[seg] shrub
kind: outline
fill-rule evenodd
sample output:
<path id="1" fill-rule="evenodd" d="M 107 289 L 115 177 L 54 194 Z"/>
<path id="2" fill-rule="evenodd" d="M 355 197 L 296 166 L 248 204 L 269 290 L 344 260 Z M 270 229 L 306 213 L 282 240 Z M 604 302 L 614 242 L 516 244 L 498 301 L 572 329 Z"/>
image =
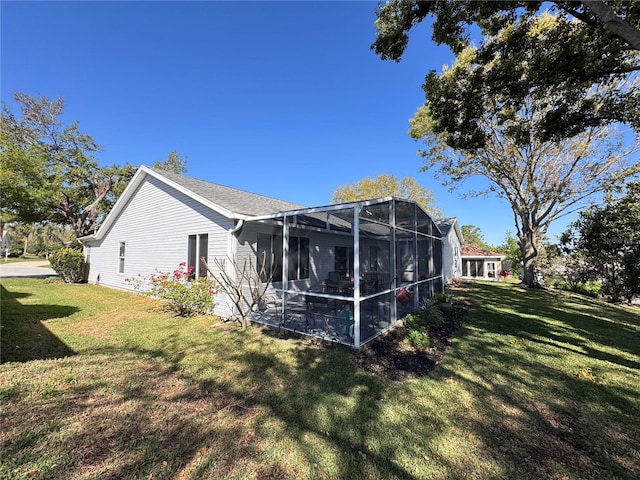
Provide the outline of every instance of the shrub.
<path id="1" fill-rule="evenodd" d="M 416 314 L 419 324 L 428 329 L 436 328 L 444 324 L 445 318 L 443 312 L 439 308 L 437 302 L 433 300 L 426 300 L 421 304 L 420 308 Z"/>
<path id="2" fill-rule="evenodd" d="M 195 314 L 208 314 L 212 312 L 215 305 L 213 296 L 217 293 L 217 284 L 212 278 L 204 277 L 191 280 L 193 273 L 193 267 L 187 268 L 185 263 L 181 263 L 177 269 L 170 273 L 159 272 L 148 277 L 144 282 L 138 278 L 125 280 L 132 283 L 135 289 L 142 290 L 142 284 L 147 284 L 150 288 L 143 293 L 159 299 L 165 303 L 169 310 L 174 312 L 179 316 L 187 316 Z"/>
<path id="3" fill-rule="evenodd" d="M 581 294 L 589 296 L 594 298 L 598 298 L 601 296 L 602 288 L 602 283 L 598 281 L 589 281 L 577 285 L 577 287 L 574 291 Z"/>
<path id="4" fill-rule="evenodd" d="M 423 303 L 418 311 L 405 317 L 405 322 L 407 326 L 407 332 L 405 336 L 404 341 L 413 347 L 418 350 L 427 350 L 430 345 L 429 331 L 444 324 L 445 318 L 436 301 L 432 300 L 428 300 Z"/>
<path id="5" fill-rule="evenodd" d="M 405 338 L 405 342 L 407 343 L 417 350 L 428 350 L 430 346 L 430 341 L 428 333 L 425 329 L 415 329 L 408 332 Z"/>
<path id="6" fill-rule="evenodd" d="M 575 282 L 560 278 L 557 278 L 552 281 L 551 285 L 555 288 L 562 290 L 568 291 L 595 298 L 599 298 L 602 294 L 603 287 L 601 282 L 597 281 Z"/>
<path id="7" fill-rule="evenodd" d="M 446 303 L 448 300 L 447 294 L 445 293 L 435 293 L 434 298 L 436 302 L 441 303 Z"/>
<path id="8" fill-rule="evenodd" d="M 58 249 L 51 254 L 49 260 L 51 266 L 62 279 L 67 283 L 78 283 L 84 281 L 85 277 L 85 262 L 83 252 L 76 249 L 67 247 L 67 248 Z"/>

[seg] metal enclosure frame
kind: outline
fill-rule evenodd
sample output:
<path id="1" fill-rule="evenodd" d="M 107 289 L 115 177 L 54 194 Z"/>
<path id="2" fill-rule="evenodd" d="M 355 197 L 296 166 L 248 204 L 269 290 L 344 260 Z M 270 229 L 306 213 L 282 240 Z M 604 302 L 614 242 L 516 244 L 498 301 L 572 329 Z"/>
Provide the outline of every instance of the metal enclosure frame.
<path id="1" fill-rule="evenodd" d="M 277 299 L 277 305 L 270 311 L 256 312 L 251 321 L 272 325 L 359 348 L 398 323 L 408 313 L 417 310 L 420 304 L 444 288 L 442 265 L 442 235 L 436 223 L 416 202 L 392 197 L 288 211 L 247 220 L 280 232 L 282 240 L 282 281 L 274 283 L 270 289 Z M 292 236 L 302 234 L 312 239 L 325 235 L 331 235 L 350 246 L 351 261 L 338 283 L 345 288 L 330 289 L 328 280 L 301 282 L 289 279 L 289 241 Z M 326 271 L 331 253 L 335 262 L 337 248 L 329 249 L 323 255 L 324 265 L 319 252 L 310 252 L 314 269 Z"/>

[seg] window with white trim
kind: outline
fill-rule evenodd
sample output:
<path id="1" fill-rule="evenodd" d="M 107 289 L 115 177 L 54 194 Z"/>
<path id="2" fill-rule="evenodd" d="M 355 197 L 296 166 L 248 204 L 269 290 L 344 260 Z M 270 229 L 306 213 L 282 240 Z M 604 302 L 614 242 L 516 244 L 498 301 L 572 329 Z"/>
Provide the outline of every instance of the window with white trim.
<path id="1" fill-rule="evenodd" d="M 118 271 L 119 275 L 124 273 L 125 265 L 125 242 L 121 242 L 119 243 L 118 264 Z"/>
<path id="2" fill-rule="evenodd" d="M 205 265 L 208 260 L 208 234 L 188 235 L 188 255 L 187 266 L 192 272 L 190 279 L 206 277 L 208 273 Z"/>

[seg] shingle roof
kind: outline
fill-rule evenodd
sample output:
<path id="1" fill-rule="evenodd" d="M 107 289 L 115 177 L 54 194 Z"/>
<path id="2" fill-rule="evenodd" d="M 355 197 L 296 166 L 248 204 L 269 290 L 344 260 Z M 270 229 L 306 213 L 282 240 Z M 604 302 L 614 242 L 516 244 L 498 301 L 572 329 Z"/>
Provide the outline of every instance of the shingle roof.
<path id="1" fill-rule="evenodd" d="M 470 245 L 461 245 L 461 252 L 462 256 L 485 257 L 504 257 L 504 255 L 502 254 L 483 249 Z"/>
<path id="2" fill-rule="evenodd" d="M 266 215 L 286 211 L 306 208 L 305 206 L 229 187 L 193 178 L 187 177 L 170 172 L 154 169 L 155 172 L 187 189 L 209 201 L 237 214 L 251 216 Z"/>
<path id="3" fill-rule="evenodd" d="M 456 221 L 456 217 L 451 218 L 439 219 L 435 221 L 443 235 L 443 237 L 447 235 L 449 231 Z"/>

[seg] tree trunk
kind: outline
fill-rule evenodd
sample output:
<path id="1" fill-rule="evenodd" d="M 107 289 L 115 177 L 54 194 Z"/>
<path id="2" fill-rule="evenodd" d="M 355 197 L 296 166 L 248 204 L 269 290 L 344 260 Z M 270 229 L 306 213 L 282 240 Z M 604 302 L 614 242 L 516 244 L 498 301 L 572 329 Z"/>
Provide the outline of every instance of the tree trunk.
<path id="1" fill-rule="evenodd" d="M 537 272 L 536 265 L 538 254 L 538 234 L 532 229 L 530 228 L 519 235 L 519 241 L 523 262 L 523 272 L 522 285 L 529 287 L 542 287 L 537 277 Z"/>

